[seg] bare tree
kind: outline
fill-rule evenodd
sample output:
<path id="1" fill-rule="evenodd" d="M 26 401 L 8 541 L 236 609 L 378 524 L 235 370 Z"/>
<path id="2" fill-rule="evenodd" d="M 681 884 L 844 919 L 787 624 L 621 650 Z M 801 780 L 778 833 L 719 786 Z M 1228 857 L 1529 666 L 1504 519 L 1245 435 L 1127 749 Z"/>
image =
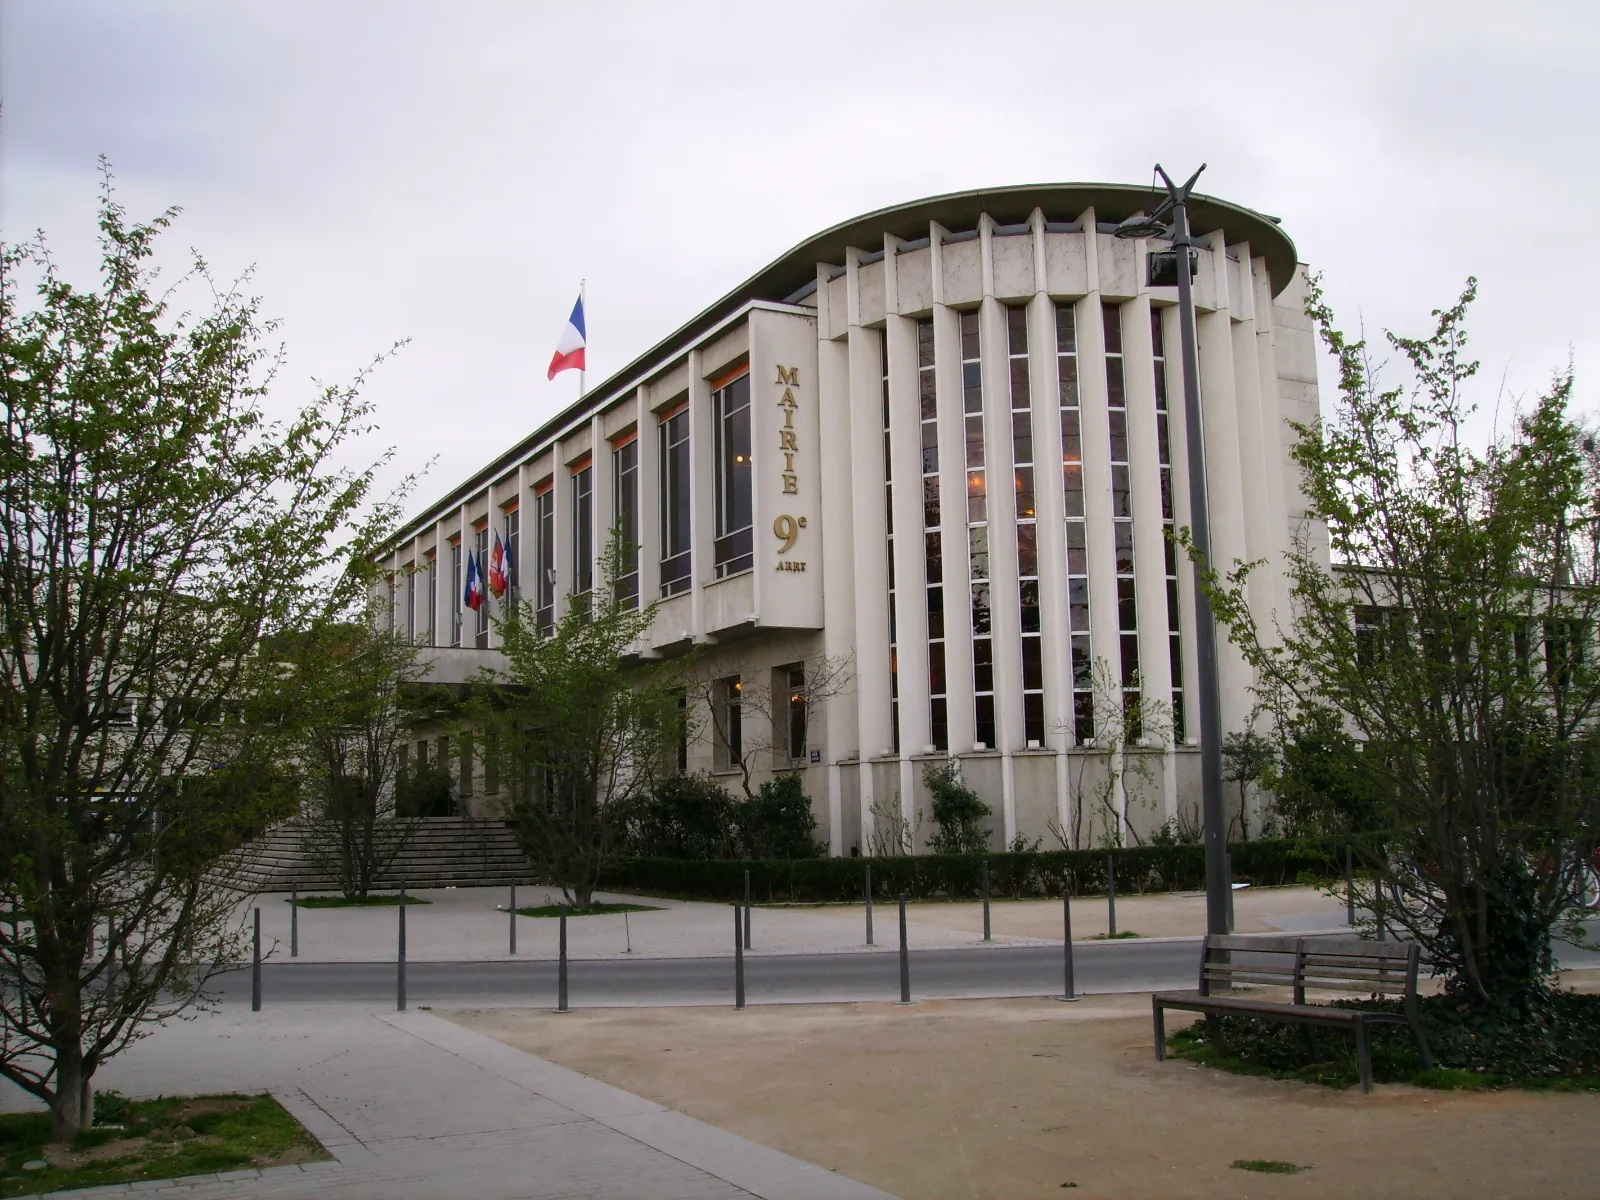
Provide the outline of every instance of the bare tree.
<path id="1" fill-rule="evenodd" d="M 401 812 L 397 800 L 403 784 L 401 765 L 403 735 L 412 722 L 415 690 L 427 674 L 428 666 L 419 662 L 416 648 L 387 628 L 386 617 L 370 602 L 349 621 L 326 624 L 303 640 L 298 664 L 309 700 L 302 718 L 300 753 L 307 782 L 309 817 L 302 829 L 302 848 L 312 863 L 336 876 L 345 897 L 364 900 L 395 861 L 424 817 Z"/>
<path id="2" fill-rule="evenodd" d="M 728 755 L 729 766 L 739 772 L 740 786 L 747 800 L 755 798 L 754 775 L 765 770 L 792 770 L 802 764 L 806 743 L 826 702 L 847 692 L 853 684 L 853 657 L 820 655 L 804 656 L 797 653 L 788 665 L 749 680 L 701 672 L 689 685 L 695 698 L 710 716 L 709 727 L 716 742 Z M 775 679 L 778 674 L 792 674 L 795 678 Z"/>
<path id="3" fill-rule="evenodd" d="M 1126 838 L 1140 845 L 1143 841 L 1129 814 L 1135 808 L 1152 804 L 1158 781 L 1152 765 L 1155 750 L 1171 745 L 1173 728 L 1171 704 L 1147 696 L 1142 688 L 1124 690 L 1120 677 L 1104 658 L 1096 658 L 1093 669 L 1094 739 L 1081 744 L 1078 753 L 1069 756 L 1069 797 L 1073 811 L 1071 831 L 1052 821 L 1047 828 L 1065 849 L 1084 848 L 1086 841 L 1085 818 L 1091 811 L 1100 817 L 1101 841 L 1108 846 L 1123 846 Z"/>

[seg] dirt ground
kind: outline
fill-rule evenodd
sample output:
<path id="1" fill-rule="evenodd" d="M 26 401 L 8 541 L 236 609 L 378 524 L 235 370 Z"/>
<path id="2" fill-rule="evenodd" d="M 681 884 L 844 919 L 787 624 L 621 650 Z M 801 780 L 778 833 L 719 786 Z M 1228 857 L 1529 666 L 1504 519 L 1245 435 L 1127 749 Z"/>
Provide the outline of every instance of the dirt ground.
<path id="1" fill-rule="evenodd" d="M 1145 937 L 1199 936 L 1206 931 L 1205 896 L 1203 892 L 1118 896 L 1117 901 L 1118 932 L 1133 931 Z M 1264 918 L 1315 915 L 1338 919 L 1346 912 L 1342 898 L 1329 896 L 1316 887 L 1293 886 L 1268 888 L 1245 888 L 1234 892 L 1235 928 L 1238 933 L 1276 932 L 1280 928 Z M 1058 899 L 1017 901 L 994 899 L 991 904 L 991 927 L 995 935 L 1059 939 L 1062 932 L 1062 905 Z M 908 921 L 914 925 L 930 925 L 982 935 L 982 902 L 908 903 Z M 1107 933 L 1110 920 L 1105 896 L 1076 898 L 1071 908 L 1075 941 Z M 882 902 L 877 906 L 880 920 L 892 920 L 893 906 Z"/>
<path id="2" fill-rule="evenodd" d="M 1354 1197 L 1600 1197 L 1600 1095 L 1438 1093 L 1381 1084 L 1371 1097 L 1296 1083 L 1240 1077 L 1153 1057 L 1147 996 L 1092 997 L 1072 1006 L 1044 999 L 756 1007 L 738 1013 L 728 1009 L 589 1010 L 558 1017 L 537 1009 L 440 1013 L 463 1025 L 723 1128 L 913 1200 L 1033 1200 L 1074 1184 L 1073 1196 L 1138 1198 L 1243 1197 L 1347 1200 Z M 1240 1159 L 1282 1160 L 1312 1169 L 1293 1176 L 1259 1174 L 1230 1167 Z"/>

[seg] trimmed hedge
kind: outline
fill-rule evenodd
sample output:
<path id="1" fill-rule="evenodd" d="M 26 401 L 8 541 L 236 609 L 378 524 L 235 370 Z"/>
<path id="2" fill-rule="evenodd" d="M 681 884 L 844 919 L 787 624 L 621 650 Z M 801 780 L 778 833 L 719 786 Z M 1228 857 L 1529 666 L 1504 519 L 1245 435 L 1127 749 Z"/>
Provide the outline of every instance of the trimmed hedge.
<path id="1" fill-rule="evenodd" d="M 767 902 L 848 902 L 863 899 L 865 865 L 871 864 L 874 896 L 889 899 L 904 891 L 909 898 L 972 898 L 981 895 L 982 863 L 988 861 L 992 895 L 1014 897 L 1060 895 L 1064 875 L 1072 895 L 1104 893 L 1108 858 L 1115 858 L 1118 893 L 1141 893 L 1204 889 L 1204 848 L 1196 844 L 1099 850 L 754 861 L 635 858 L 621 860 L 602 873 L 601 888 L 694 899 L 731 901 L 743 898 L 744 872 L 750 871 L 752 896 Z M 1233 843 L 1230 847 L 1234 880 L 1264 886 L 1294 883 L 1308 878 L 1331 881 L 1342 877 L 1344 839 L 1283 839 Z"/>

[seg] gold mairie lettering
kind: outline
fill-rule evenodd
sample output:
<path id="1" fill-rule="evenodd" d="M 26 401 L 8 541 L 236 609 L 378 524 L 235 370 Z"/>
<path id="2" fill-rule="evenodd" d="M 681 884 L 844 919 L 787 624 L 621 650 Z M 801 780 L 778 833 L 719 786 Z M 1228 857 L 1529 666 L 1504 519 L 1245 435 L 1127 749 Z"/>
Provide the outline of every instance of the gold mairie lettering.
<path id="1" fill-rule="evenodd" d="M 799 387 L 799 371 L 797 366 L 789 367 L 779 364 L 777 368 L 777 375 L 776 384 Z"/>
<path id="2" fill-rule="evenodd" d="M 783 473 L 783 494 L 798 494 L 797 477 L 796 473 Z"/>
<path id="3" fill-rule="evenodd" d="M 780 449 L 788 451 L 796 451 L 798 448 L 795 434 L 790 427 L 780 430 Z"/>

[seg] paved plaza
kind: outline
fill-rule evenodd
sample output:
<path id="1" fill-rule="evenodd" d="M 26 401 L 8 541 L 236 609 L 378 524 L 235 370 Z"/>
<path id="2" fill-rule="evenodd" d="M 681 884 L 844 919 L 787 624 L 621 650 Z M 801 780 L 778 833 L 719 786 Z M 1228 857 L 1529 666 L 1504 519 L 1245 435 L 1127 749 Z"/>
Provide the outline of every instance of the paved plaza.
<path id="1" fill-rule="evenodd" d="M 342 1005 L 253 1014 L 233 1010 L 164 1028 L 103 1069 L 96 1082 L 135 1096 L 270 1091 L 329 1149 L 334 1161 L 53 1194 L 57 1196 L 169 1195 L 187 1200 L 464 1200 L 746 1200 L 893 1200 L 888 1194 L 762 1146 L 422 1012 L 375 1015 Z M 27 1098 L 8 1088 L 0 1094 L 3 1108 L 28 1107 Z"/>
<path id="2" fill-rule="evenodd" d="M 654 911 L 570 918 L 569 954 L 573 959 L 726 957 L 732 953 L 733 919 L 730 905 L 601 894 L 599 900 L 660 906 Z M 407 954 L 410 961 L 475 962 L 509 958 L 508 891 L 503 888 L 448 888 L 418 890 L 414 895 L 430 903 L 407 906 Z M 752 955 L 774 955 L 891 952 L 898 944 L 896 904 L 880 901 L 874 907 L 875 946 L 866 946 L 864 905 L 756 907 L 752 920 Z M 298 962 L 392 962 L 396 952 L 396 908 L 300 908 Z M 1234 894 L 1239 932 L 1312 932 L 1345 929 L 1343 903 L 1311 887 L 1244 889 Z M 1152 937 L 1196 937 L 1205 933 L 1204 897 L 1200 892 L 1118 897 L 1118 929 Z M 908 905 L 908 937 L 916 949 L 954 949 L 982 946 L 982 914 L 979 902 L 927 902 Z M 992 946 L 1060 944 L 1060 900 L 996 901 L 992 902 Z M 243 908 L 261 907 L 264 955 L 277 962 L 290 958 L 290 906 L 287 894 L 266 894 Z M 552 959 L 557 955 L 559 921 L 548 918 L 517 918 L 517 950 L 519 958 Z M 1085 897 L 1073 901 L 1074 937 L 1080 941 L 1107 933 L 1108 917 L 1105 897 Z M 519 908 L 559 903 L 560 892 L 543 886 L 518 888 Z"/>

